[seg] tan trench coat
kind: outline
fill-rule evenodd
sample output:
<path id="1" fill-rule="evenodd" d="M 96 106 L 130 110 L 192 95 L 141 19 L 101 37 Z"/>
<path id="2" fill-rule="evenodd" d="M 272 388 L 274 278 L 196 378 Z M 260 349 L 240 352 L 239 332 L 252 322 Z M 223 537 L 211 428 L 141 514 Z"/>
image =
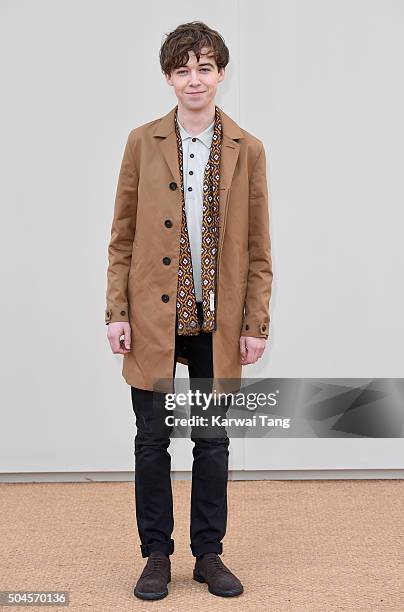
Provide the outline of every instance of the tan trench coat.
<path id="1" fill-rule="evenodd" d="M 108 254 L 107 286 L 105 322 L 129 321 L 131 326 L 131 350 L 123 356 L 123 377 L 129 385 L 148 390 L 173 391 L 173 373 L 175 342 L 176 297 L 182 206 L 176 136 L 174 126 L 175 106 L 164 116 L 133 129 L 128 136 L 119 173 Z M 273 275 L 272 268 L 265 150 L 261 141 L 240 127 L 219 108 L 222 120 L 223 135 L 221 155 L 219 244 L 218 261 L 217 330 L 212 333 L 214 380 L 213 390 L 239 389 L 242 366 L 240 362 L 240 336 L 268 337 L 270 320 L 269 309 Z M 188 364 L 184 353 L 178 357 L 177 362 Z M 170 263 L 166 266 L 162 259 L 169 257 Z"/>

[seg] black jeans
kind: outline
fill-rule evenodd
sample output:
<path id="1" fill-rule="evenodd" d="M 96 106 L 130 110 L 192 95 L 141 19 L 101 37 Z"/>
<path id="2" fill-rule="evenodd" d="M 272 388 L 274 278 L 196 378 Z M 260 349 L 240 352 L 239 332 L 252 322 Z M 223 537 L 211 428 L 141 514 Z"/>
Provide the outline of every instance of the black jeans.
<path id="1" fill-rule="evenodd" d="M 171 536 L 174 528 L 173 505 L 171 482 L 171 458 L 168 448 L 173 427 L 165 425 L 157 428 L 153 426 L 153 412 L 156 408 L 156 396 L 161 396 L 157 403 L 163 405 L 164 395 L 152 391 L 140 389 L 132 386 L 131 391 L 133 409 L 136 417 L 137 432 L 135 438 L 135 491 L 137 523 L 142 556 L 147 557 L 153 550 L 160 550 L 168 554 L 174 553 L 174 541 Z M 215 437 L 197 434 L 198 428 L 192 428 L 191 439 L 194 443 L 192 475 L 190 528 L 190 548 L 195 557 L 207 552 L 222 553 L 222 539 L 225 535 L 227 523 L 227 496 L 229 441 L 225 427 L 215 427 Z M 194 336 L 176 336 L 175 357 L 173 365 L 173 377 L 175 377 L 177 353 L 186 342 L 191 390 L 210 391 L 213 374 L 212 333 L 201 332 Z M 222 402 L 216 413 L 225 416 L 228 408 L 227 402 Z M 197 301 L 198 317 L 202 322 L 202 303 Z M 193 413 L 191 405 L 191 414 L 202 414 L 197 406 Z M 207 379 L 205 383 L 198 381 L 193 379 Z"/>

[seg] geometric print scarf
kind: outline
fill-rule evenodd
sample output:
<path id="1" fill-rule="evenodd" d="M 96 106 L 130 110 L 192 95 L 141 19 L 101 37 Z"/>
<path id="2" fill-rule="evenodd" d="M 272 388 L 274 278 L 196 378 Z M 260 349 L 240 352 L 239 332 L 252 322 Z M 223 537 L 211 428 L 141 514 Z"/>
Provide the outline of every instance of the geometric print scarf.
<path id="1" fill-rule="evenodd" d="M 219 109 L 215 105 L 215 118 L 213 135 L 209 158 L 204 172 L 203 187 L 203 213 L 201 245 L 201 275 L 203 322 L 201 327 L 198 317 L 196 302 L 191 252 L 187 224 L 184 193 L 182 140 L 177 122 L 178 105 L 175 111 L 174 121 L 177 139 L 178 158 L 181 182 L 182 209 L 181 233 L 176 308 L 177 306 L 177 335 L 196 335 L 202 332 L 211 332 L 216 330 L 216 322 L 217 266 L 219 223 L 219 189 L 222 130 L 221 118 Z"/>

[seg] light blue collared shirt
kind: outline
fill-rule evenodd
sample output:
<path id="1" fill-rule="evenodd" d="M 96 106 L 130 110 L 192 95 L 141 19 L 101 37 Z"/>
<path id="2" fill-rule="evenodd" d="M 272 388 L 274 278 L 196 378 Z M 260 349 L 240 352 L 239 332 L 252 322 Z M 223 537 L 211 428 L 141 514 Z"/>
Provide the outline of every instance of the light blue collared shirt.
<path id="1" fill-rule="evenodd" d="M 177 120 L 182 141 L 183 159 L 183 174 L 185 207 L 189 239 L 191 252 L 196 301 L 202 301 L 201 270 L 201 252 L 202 232 L 203 210 L 203 181 L 205 168 L 209 159 L 211 145 L 214 129 L 214 121 L 202 132 L 198 135 L 193 137 L 189 134 L 181 124 Z"/>

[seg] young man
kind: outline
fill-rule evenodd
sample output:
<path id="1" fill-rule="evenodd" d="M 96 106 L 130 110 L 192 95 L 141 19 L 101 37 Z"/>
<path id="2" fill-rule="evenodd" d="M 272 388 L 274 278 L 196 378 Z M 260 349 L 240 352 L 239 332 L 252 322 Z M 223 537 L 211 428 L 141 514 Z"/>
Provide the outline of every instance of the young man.
<path id="1" fill-rule="evenodd" d="M 272 274 L 265 150 L 261 141 L 238 125 L 214 103 L 218 85 L 224 78 L 229 52 L 220 34 L 201 22 L 191 22 L 180 26 L 166 37 L 160 51 L 160 64 L 168 84 L 173 87 L 178 104 L 162 117 L 133 129 L 128 136 L 119 175 L 109 247 L 109 257 L 106 320 L 112 352 L 124 354 L 123 376 L 131 388 L 132 405 L 136 416 L 135 465 L 136 512 L 142 557 L 149 557 L 133 592 L 141 599 L 159 599 L 167 595 L 174 541 L 171 536 L 174 524 L 168 447 L 172 428 L 155 429 L 152 425 L 153 399 L 158 394 L 155 381 L 174 380 L 177 361 L 187 365 L 192 389 L 196 391 L 198 380 L 239 379 L 242 366 L 256 362 L 264 352 L 269 330 L 269 302 L 271 294 Z M 220 556 L 227 523 L 228 437 L 223 432 L 215 438 L 194 435 L 191 506 L 190 547 L 195 560 L 193 579 L 206 583 L 211 593 L 223 596 L 239 595 L 244 591 L 241 582 L 223 563 Z"/>

